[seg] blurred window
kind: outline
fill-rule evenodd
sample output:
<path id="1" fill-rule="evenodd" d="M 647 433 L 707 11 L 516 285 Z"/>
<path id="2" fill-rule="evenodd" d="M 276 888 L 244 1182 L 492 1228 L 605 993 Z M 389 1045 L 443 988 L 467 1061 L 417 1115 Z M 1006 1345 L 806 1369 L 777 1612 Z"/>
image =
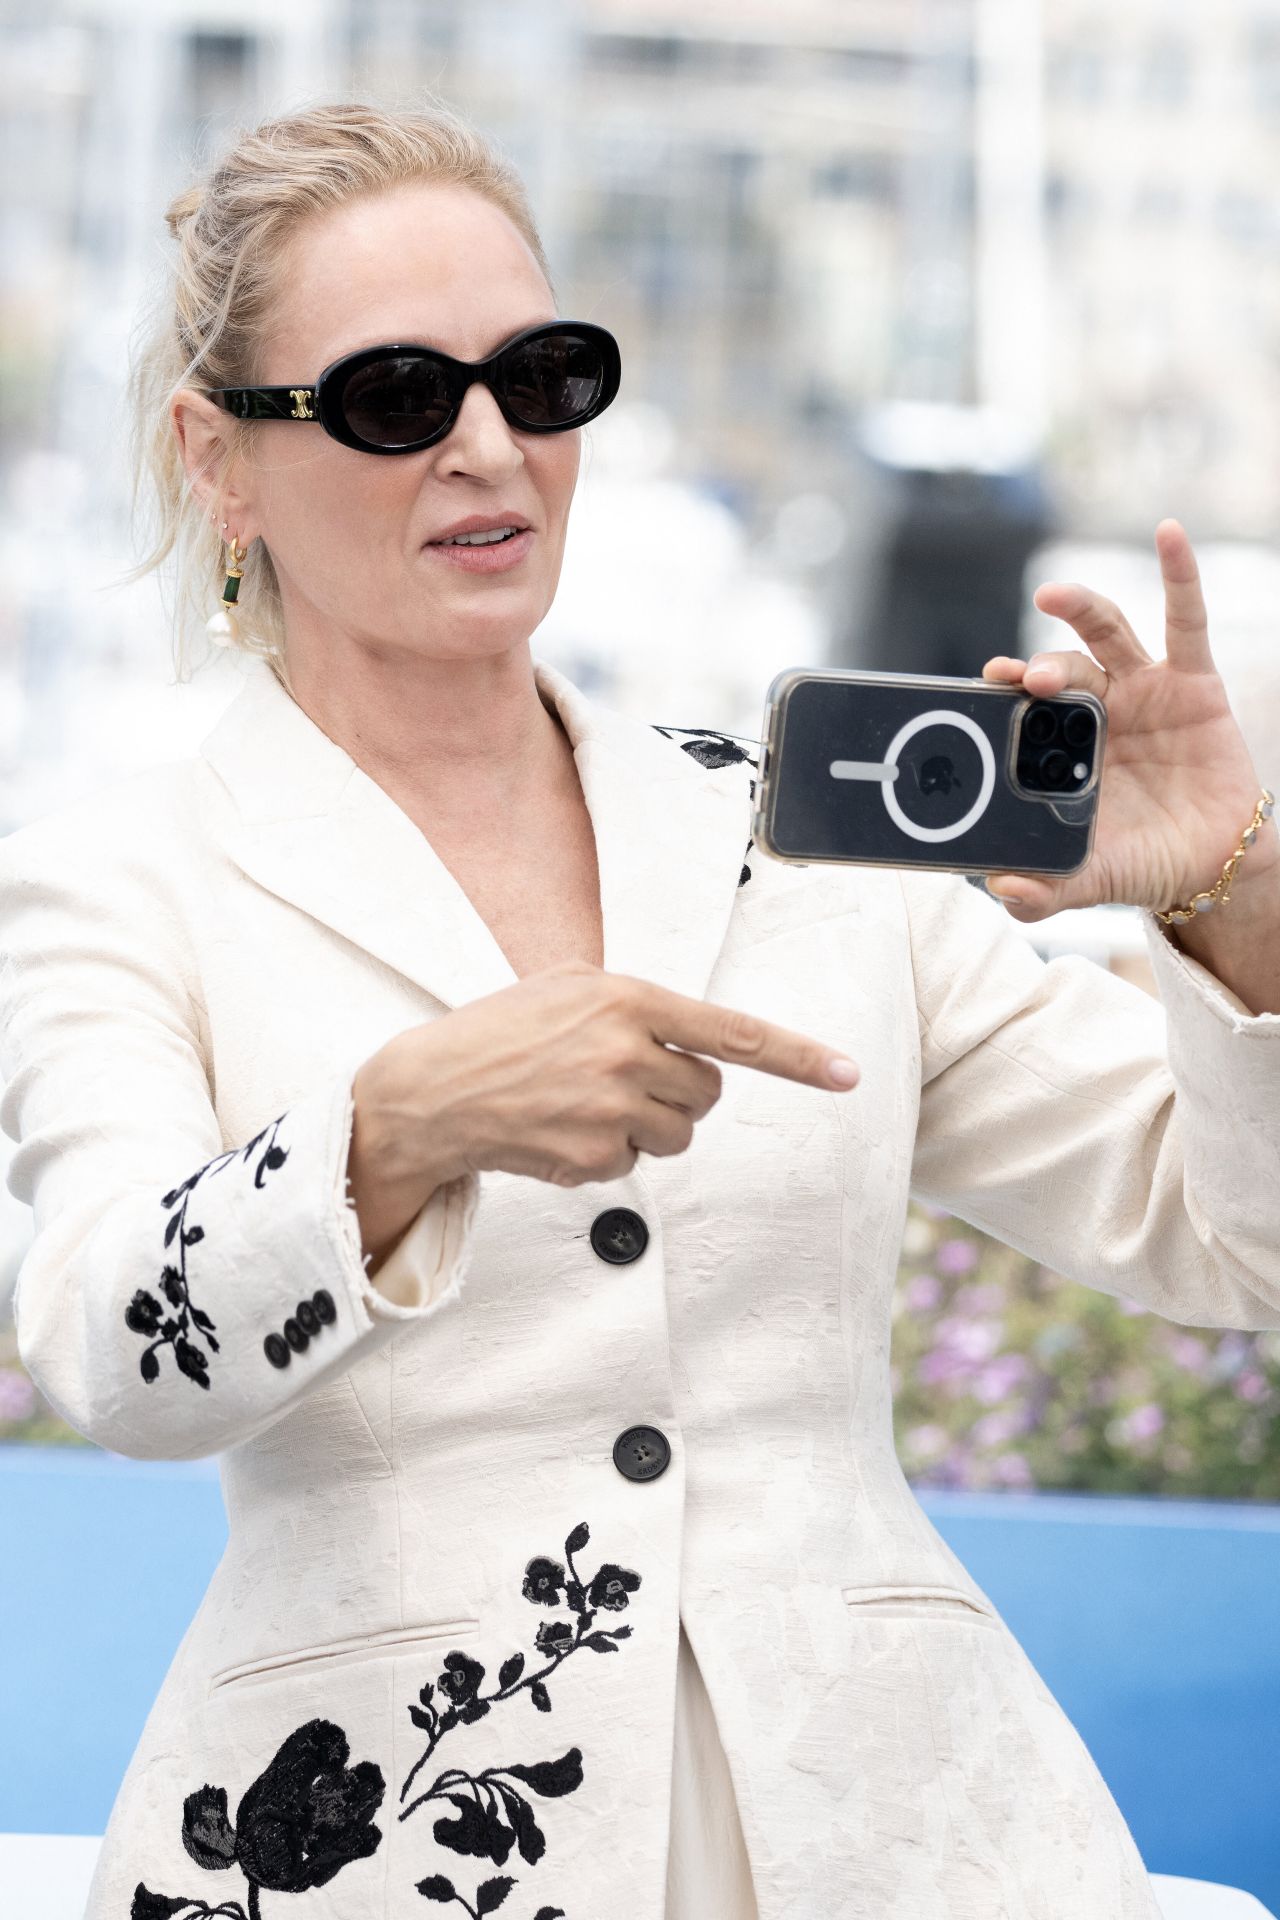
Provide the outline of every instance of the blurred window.
<path id="1" fill-rule="evenodd" d="M 1192 68 L 1191 50 L 1186 41 L 1178 38 L 1162 37 L 1153 43 L 1140 67 L 1139 80 L 1139 96 L 1147 102 L 1167 106 L 1182 106 L 1188 102 L 1191 92 Z"/>
<path id="2" fill-rule="evenodd" d="M 1251 77 L 1254 101 L 1259 113 L 1266 118 L 1280 118 L 1280 20 L 1267 16 L 1255 19 L 1248 36 L 1246 62 Z"/>
<path id="3" fill-rule="evenodd" d="M 1239 189 L 1224 189 L 1217 195 L 1214 205 L 1214 224 L 1225 237 L 1241 247 L 1254 247 L 1272 243 L 1276 233 L 1276 217 L 1271 201 L 1255 192 Z"/>
<path id="4" fill-rule="evenodd" d="M 911 61 L 907 52 L 900 48 L 846 47 L 832 50 L 826 57 L 830 60 L 833 71 L 846 78 L 879 83 L 891 83 L 905 80 L 910 73 Z"/>
<path id="5" fill-rule="evenodd" d="M 239 114 L 250 79 L 254 45 L 245 33 L 198 30 L 190 34 L 187 40 L 189 108 L 192 120 L 197 123 L 229 120 Z"/>
<path id="6" fill-rule="evenodd" d="M 896 167 L 890 156 L 881 153 L 846 152 L 830 157 L 815 167 L 811 176 L 811 192 L 818 197 L 840 199 L 859 199 L 886 202 L 894 197 L 896 182 Z"/>
<path id="7" fill-rule="evenodd" d="M 1186 211 L 1184 192 L 1180 187 L 1163 181 L 1152 180 L 1142 184 L 1135 195 L 1134 218 L 1141 223 L 1152 225 L 1172 224 L 1182 219 Z"/>
<path id="8" fill-rule="evenodd" d="M 641 72 L 674 72 L 684 65 L 689 43 L 678 36 L 610 34 L 597 37 L 588 42 L 589 55 L 599 57 L 600 64 L 629 68 Z"/>
<path id="9" fill-rule="evenodd" d="M 1053 49 L 1047 63 L 1047 82 L 1050 93 L 1065 101 L 1087 105 L 1097 105 L 1104 96 L 1107 72 L 1107 62 L 1104 53 L 1098 48 L 1080 45 L 1065 45 Z"/>
<path id="10" fill-rule="evenodd" d="M 1054 171 L 1047 175 L 1045 183 L 1045 207 L 1050 220 L 1060 224 L 1085 223 L 1096 217 L 1099 210 L 1100 198 L 1095 186 L 1077 177 Z"/>
<path id="11" fill-rule="evenodd" d="M 770 44 L 743 40 L 703 38 L 685 35 L 615 33 L 587 28 L 584 59 L 589 67 L 680 74 L 717 81 L 739 81 L 768 75 L 776 67 L 782 50 Z"/>

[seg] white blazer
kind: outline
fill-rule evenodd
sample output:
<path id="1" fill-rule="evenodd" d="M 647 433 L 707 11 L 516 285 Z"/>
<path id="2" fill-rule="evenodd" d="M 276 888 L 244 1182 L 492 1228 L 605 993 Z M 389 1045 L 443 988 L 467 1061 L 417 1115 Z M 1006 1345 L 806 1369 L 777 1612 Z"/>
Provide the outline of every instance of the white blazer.
<path id="1" fill-rule="evenodd" d="M 684 1617 L 731 1767 L 761 1920 L 1151 1920 L 1159 1912 L 1133 1840 L 1089 1753 L 993 1604 L 921 1511 L 894 1456 L 889 1377 L 890 1307 L 909 1192 L 943 1205 L 1061 1273 L 1193 1326 L 1280 1328 L 1280 1016 L 1254 1015 L 1144 915 L 1160 1000 L 1076 955 L 1045 964 L 992 900 L 957 875 L 775 863 L 749 847 L 752 763 L 713 734 L 661 730 L 598 704 L 541 661 L 536 681 L 571 737 L 599 852 L 606 966 L 815 1035 L 861 1063 L 859 1087 L 832 1094 L 734 1065 L 685 1155 L 640 1158 L 627 1177 L 568 1190 L 501 1172 L 458 1181 L 432 1198 L 371 1283 L 344 1185 L 354 1069 L 392 1035 L 512 983 L 512 970 L 465 895 L 408 816 L 256 664 L 197 754 L 121 780 L 0 841 L 0 1122 L 15 1143 L 8 1185 L 36 1216 L 14 1301 L 21 1356 L 54 1408 L 92 1441 L 136 1458 L 219 1456 L 230 1542 L 162 1687 L 117 1797 L 90 1897 L 87 1920 L 157 1920 L 211 1909 L 256 1920 L 359 1920 L 505 1908 L 504 1920 L 663 1920 L 678 1622 Z"/>

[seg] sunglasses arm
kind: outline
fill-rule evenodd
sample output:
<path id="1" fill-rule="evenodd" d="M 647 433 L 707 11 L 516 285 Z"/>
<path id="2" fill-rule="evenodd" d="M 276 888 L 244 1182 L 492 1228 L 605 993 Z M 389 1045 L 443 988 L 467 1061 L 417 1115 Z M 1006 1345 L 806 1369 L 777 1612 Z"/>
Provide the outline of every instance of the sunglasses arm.
<path id="1" fill-rule="evenodd" d="M 314 420 L 315 387 L 309 386 L 293 388 L 280 386 L 261 387 L 206 389 L 210 397 L 220 398 L 225 409 L 242 420 L 278 420 L 285 419 Z"/>

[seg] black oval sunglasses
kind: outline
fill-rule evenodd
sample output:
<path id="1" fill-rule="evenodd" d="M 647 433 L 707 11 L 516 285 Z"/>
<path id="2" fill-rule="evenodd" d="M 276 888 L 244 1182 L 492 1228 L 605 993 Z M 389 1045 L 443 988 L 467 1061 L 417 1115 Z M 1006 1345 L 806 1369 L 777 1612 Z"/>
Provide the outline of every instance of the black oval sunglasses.
<path id="1" fill-rule="evenodd" d="M 620 382 L 620 350 L 614 335 L 596 324 L 556 320 L 523 330 L 484 361 L 470 363 L 420 345 L 383 345 L 361 349 L 334 361 L 310 385 L 204 389 L 240 420 L 315 420 L 341 444 L 379 455 L 417 452 L 441 439 L 453 426 L 469 386 L 478 379 L 490 389 L 508 423 L 524 432 L 555 433 L 582 426 L 602 412 L 616 396 Z"/>

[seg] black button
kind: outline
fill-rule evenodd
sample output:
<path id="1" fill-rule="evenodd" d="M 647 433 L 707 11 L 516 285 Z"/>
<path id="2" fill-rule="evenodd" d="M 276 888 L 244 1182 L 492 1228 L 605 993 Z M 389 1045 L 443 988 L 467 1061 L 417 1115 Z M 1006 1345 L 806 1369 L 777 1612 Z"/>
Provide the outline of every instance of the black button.
<path id="1" fill-rule="evenodd" d="M 336 1318 L 336 1310 L 332 1295 L 327 1289 L 321 1288 L 313 1294 L 312 1302 L 321 1323 L 328 1325 L 333 1323 Z"/>
<path id="2" fill-rule="evenodd" d="M 289 1348 L 278 1332 L 271 1332 L 264 1340 L 264 1350 L 268 1359 L 274 1367 L 283 1369 L 289 1365 L 291 1357 Z"/>
<path id="3" fill-rule="evenodd" d="M 320 1318 L 313 1303 L 309 1300 L 302 1300 L 295 1309 L 295 1316 L 299 1324 L 310 1337 L 317 1334 L 321 1326 Z"/>
<path id="4" fill-rule="evenodd" d="M 283 1323 L 283 1330 L 284 1336 L 291 1348 L 300 1353 L 308 1346 L 310 1337 L 295 1318 L 290 1317 Z"/>
<path id="5" fill-rule="evenodd" d="M 647 1245 L 649 1236 L 647 1227 L 641 1216 L 629 1208 L 613 1208 L 603 1212 L 595 1219 L 590 1230 L 590 1239 L 593 1249 L 600 1258 L 615 1264 L 628 1263 L 640 1257 Z"/>
<path id="6" fill-rule="evenodd" d="M 614 1462 L 620 1472 L 629 1479 L 640 1481 L 651 1479 L 662 1473 L 669 1463 L 671 1455 L 670 1445 L 661 1430 L 647 1425 L 638 1425 L 623 1432 L 615 1442 L 613 1450 Z"/>

